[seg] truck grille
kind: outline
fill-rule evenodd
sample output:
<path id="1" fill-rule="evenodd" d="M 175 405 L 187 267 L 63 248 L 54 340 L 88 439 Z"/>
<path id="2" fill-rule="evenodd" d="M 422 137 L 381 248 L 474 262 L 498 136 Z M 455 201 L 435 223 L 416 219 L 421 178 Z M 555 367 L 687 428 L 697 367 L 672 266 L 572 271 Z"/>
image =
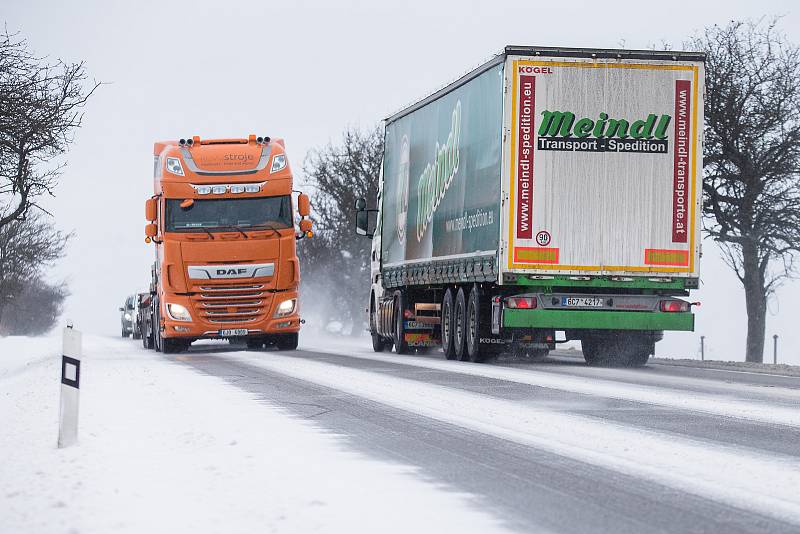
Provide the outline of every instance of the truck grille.
<path id="1" fill-rule="evenodd" d="M 204 320 L 211 323 L 226 324 L 235 323 L 239 324 L 260 321 L 268 310 L 271 299 L 271 295 L 264 289 L 265 285 L 244 285 L 240 284 L 230 285 L 221 284 L 212 286 L 199 286 L 192 298 L 195 313 Z"/>

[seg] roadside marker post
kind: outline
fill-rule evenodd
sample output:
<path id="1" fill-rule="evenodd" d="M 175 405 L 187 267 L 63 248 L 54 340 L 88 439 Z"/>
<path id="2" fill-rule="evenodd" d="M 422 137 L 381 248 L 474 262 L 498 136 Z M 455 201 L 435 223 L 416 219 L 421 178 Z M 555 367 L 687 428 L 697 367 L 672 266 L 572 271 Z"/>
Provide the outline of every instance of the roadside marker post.
<path id="1" fill-rule="evenodd" d="M 700 336 L 700 347 L 701 361 L 704 361 L 704 342 L 705 336 Z"/>
<path id="2" fill-rule="evenodd" d="M 773 364 L 777 366 L 777 353 L 778 339 L 779 335 L 775 334 L 773 336 L 774 343 L 773 352 Z"/>
<path id="3" fill-rule="evenodd" d="M 62 359 L 61 370 L 61 386 L 59 420 L 58 448 L 65 448 L 77 442 L 78 424 L 79 395 L 82 339 L 81 332 L 73 329 L 71 323 L 63 329 Z"/>

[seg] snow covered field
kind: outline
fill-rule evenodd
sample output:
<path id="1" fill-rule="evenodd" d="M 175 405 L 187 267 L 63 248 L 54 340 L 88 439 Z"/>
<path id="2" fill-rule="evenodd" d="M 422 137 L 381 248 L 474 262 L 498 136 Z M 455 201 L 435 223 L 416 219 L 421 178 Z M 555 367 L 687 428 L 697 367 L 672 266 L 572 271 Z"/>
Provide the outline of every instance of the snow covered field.
<path id="1" fill-rule="evenodd" d="M 69 449 L 56 449 L 60 360 L 60 335 L 46 338 L 0 338 L 0 456 L 0 533 L 219 532 L 502 532 L 502 524 L 472 504 L 472 497 L 427 482 L 412 468 L 368 459 L 343 447 L 336 436 L 321 431 L 310 422 L 294 418 L 213 377 L 206 376 L 142 350 L 136 341 L 84 336 L 79 444 Z"/>

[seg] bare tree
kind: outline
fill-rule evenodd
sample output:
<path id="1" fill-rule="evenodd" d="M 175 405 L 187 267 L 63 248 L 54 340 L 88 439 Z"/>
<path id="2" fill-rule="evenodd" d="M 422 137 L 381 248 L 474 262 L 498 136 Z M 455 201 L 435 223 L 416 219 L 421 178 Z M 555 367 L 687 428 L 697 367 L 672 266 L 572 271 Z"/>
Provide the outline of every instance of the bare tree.
<path id="1" fill-rule="evenodd" d="M 304 165 L 304 171 L 309 184 L 316 190 L 313 199 L 316 236 L 311 240 L 301 241 L 304 284 L 315 286 L 328 297 L 327 305 L 343 323 L 351 323 L 353 336 L 363 332 L 365 315 L 364 308 L 368 293 L 370 242 L 355 233 L 354 218 L 354 205 L 357 198 L 376 199 L 383 152 L 383 131 L 378 128 L 364 132 L 349 127 L 344 133 L 340 143 L 309 152 Z M 321 299 L 316 299 L 318 305 L 322 305 Z"/>
<path id="2" fill-rule="evenodd" d="M 748 321 L 746 348 L 746 361 L 763 362 L 767 300 L 783 280 L 794 274 L 795 255 L 800 249 L 800 182 L 798 178 L 800 159 L 800 50 L 776 29 L 776 20 L 749 22 L 734 21 L 723 27 L 713 26 L 691 41 L 691 46 L 707 53 L 706 72 L 704 186 L 704 210 L 707 232 L 722 248 L 724 258 L 744 286 Z"/>
<path id="3" fill-rule="evenodd" d="M 29 50 L 26 42 L 5 31 L 0 37 L 0 228 L 25 216 L 42 194 L 51 194 L 63 164 L 54 164 L 53 159 L 65 152 L 83 118 L 82 107 L 100 84 L 95 82 L 84 89 L 86 74 L 83 62 L 69 63 L 61 61 L 51 62 L 36 56 Z"/>
<path id="4" fill-rule="evenodd" d="M 15 220 L 0 228 L 0 324 L 9 325 L 8 315 L 20 315 L 24 310 L 20 307 L 26 293 L 30 298 L 35 288 L 38 292 L 35 301 L 44 305 L 39 312 L 45 316 L 52 315 L 53 311 L 60 308 L 61 302 L 66 295 L 66 289 L 61 285 L 51 286 L 42 281 L 42 271 L 63 255 L 69 236 L 55 230 L 51 222 L 45 219 L 43 215 L 34 213 L 23 220 Z M 48 306 L 41 300 L 47 293 L 56 299 Z"/>

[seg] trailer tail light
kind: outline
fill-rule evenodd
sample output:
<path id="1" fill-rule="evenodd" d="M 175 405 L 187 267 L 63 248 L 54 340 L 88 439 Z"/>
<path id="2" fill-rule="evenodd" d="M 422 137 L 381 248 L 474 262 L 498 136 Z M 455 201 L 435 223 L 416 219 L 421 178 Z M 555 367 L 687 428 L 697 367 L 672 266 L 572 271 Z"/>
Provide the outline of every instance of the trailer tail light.
<path id="1" fill-rule="evenodd" d="M 669 313 L 674 312 L 685 312 L 689 311 L 689 303 L 681 300 L 661 300 L 660 303 L 660 311 Z"/>
<path id="2" fill-rule="evenodd" d="M 535 297 L 508 297 L 506 300 L 506 307 L 513 309 L 535 309 L 537 306 L 537 302 Z"/>

